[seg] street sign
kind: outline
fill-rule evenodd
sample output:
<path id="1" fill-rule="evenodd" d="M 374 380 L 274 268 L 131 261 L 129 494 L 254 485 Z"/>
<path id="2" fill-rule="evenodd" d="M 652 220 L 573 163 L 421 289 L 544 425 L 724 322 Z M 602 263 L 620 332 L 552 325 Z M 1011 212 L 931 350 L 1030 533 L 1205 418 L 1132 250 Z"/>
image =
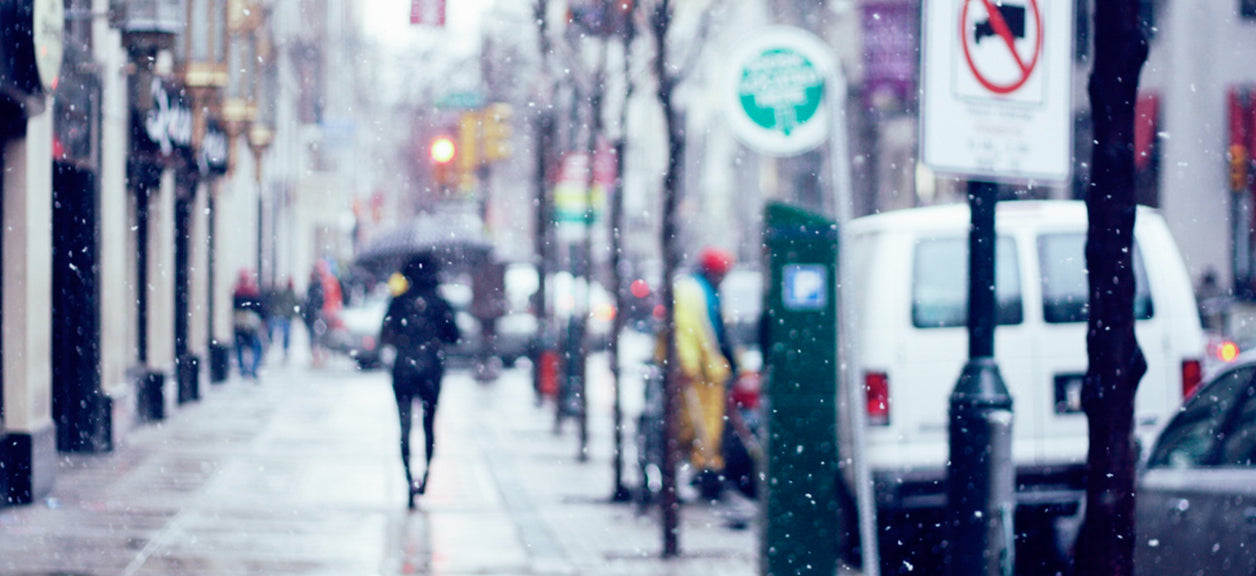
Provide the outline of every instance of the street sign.
<path id="1" fill-rule="evenodd" d="M 807 310 L 822 310 L 827 304 L 827 293 L 828 284 L 827 268 L 822 265 L 793 264 L 784 266 L 783 271 L 782 301 L 785 308 L 792 311 Z"/>
<path id="2" fill-rule="evenodd" d="M 923 161 L 937 172 L 998 181 L 1067 181 L 1071 170 L 1073 3 L 1057 0 L 926 0 L 921 135 Z"/>
<path id="3" fill-rule="evenodd" d="M 725 92 L 730 125 L 738 137 L 748 146 L 764 154 L 775 156 L 793 156 L 814 148 L 828 137 L 830 124 L 828 100 L 835 68 L 831 49 L 822 40 L 802 29 L 784 26 L 774 26 L 766 29 L 742 44 L 730 58 Z"/>
<path id="4" fill-rule="evenodd" d="M 458 92 L 450 92 L 443 95 L 436 103 L 436 107 L 441 109 L 464 110 L 478 110 L 484 106 L 484 97 L 481 93 L 473 91 L 462 91 Z"/>

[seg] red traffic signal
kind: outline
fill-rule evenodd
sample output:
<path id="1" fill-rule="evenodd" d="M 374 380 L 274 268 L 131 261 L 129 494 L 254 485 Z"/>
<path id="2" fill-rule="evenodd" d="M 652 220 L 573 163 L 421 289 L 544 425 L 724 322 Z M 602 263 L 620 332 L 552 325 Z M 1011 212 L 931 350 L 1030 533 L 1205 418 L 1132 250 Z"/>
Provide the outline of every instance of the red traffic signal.
<path id="1" fill-rule="evenodd" d="M 430 148 L 430 154 L 432 161 L 437 164 L 444 165 L 449 164 L 455 158 L 457 149 L 455 144 L 451 138 L 443 136 L 435 138 L 431 143 Z"/>
<path id="2" fill-rule="evenodd" d="M 458 174 L 454 167 L 454 161 L 458 154 L 458 149 L 452 137 L 442 135 L 436 137 L 430 142 L 429 151 L 433 179 L 437 187 L 444 189 L 450 189 L 457 184 Z"/>

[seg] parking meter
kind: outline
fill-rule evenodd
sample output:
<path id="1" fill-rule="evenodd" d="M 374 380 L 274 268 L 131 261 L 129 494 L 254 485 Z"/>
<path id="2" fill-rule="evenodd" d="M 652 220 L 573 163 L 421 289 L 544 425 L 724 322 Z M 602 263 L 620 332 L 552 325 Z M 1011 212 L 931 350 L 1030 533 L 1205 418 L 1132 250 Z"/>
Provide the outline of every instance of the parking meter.
<path id="1" fill-rule="evenodd" d="M 764 222 L 765 274 L 763 327 L 765 371 L 766 466 L 761 503 L 763 515 L 760 562 L 762 575 L 833 575 L 837 568 L 840 509 L 836 483 L 838 476 L 837 429 L 837 293 L 838 231 L 834 222 L 787 204 L 773 203 L 766 206 Z"/>

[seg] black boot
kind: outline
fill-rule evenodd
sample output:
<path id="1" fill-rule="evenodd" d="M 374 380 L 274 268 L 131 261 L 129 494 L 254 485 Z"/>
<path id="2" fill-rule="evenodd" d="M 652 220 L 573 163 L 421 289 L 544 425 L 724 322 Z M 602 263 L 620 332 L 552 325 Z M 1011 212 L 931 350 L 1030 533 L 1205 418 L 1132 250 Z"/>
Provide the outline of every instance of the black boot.
<path id="1" fill-rule="evenodd" d="M 702 499 L 708 501 L 715 501 L 721 498 L 723 487 L 723 480 L 722 476 L 719 472 L 707 469 L 700 472 L 698 478 L 698 486 Z"/>
<path id="2" fill-rule="evenodd" d="M 417 489 L 417 494 L 421 495 L 425 494 L 428 481 L 430 468 L 425 470 L 422 479 Z"/>

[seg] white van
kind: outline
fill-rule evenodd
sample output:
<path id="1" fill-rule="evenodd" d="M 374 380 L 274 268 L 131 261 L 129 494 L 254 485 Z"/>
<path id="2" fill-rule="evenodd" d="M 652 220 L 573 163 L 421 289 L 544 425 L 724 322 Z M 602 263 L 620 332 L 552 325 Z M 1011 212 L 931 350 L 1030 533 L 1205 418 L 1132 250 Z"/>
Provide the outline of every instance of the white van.
<path id="1" fill-rule="evenodd" d="M 845 231 L 843 287 L 847 318 L 843 337 L 849 343 L 846 382 L 861 383 L 864 391 L 866 456 L 879 512 L 937 508 L 944 504 L 950 394 L 967 359 L 967 248 L 970 218 L 967 204 L 896 211 L 852 220 Z M 1083 468 L 1088 446 L 1086 417 L 1080 410 L 1080 385 L 1088 364 L 1086 344 L 1088 292 L 1084 250 L 1088 215 L 1084 203 L 1072 201 L 1016 201 L 1000 203 L 997 210 L 996 285 L 999 313 L 995 351 L 1001 374 L 1014 400 L 1013 451 L 1019 506 L 1055 507 L 1063 515 L 1075 510 L 1083 495 Z M 1152 209 L 1139 208 L 1136 223 L 1136 335 L 1149 364 L 1136 396 L 1135 427 L 1147 447 L 1157 425 L 1167 420 L 1200 381 L 1200 365 L 1205 343 L 1188 274 L 1163 219 Z"/>

